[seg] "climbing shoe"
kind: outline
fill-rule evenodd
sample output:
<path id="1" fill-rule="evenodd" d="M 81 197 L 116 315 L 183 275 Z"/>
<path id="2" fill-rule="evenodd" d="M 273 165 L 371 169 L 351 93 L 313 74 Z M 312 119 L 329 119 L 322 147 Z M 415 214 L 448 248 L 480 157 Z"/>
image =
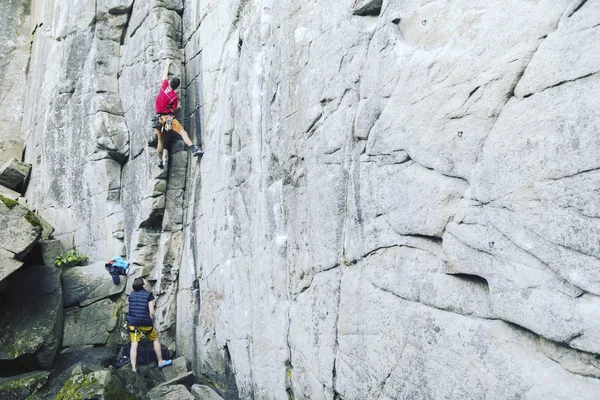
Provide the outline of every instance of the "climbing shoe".
<path id="1" fill-rule="evenodd" d="M 165 168 L 164 167 L 164 164 L 162 160 L 160 160 L 159 162 L 158 160 L 157 166 L 161 169 Z"/>
<path id="2" fill-rule="evenodd" d="M 194 156 L 200 156 L 204 153 L 203 152 L 200 148 L 195 145 L 192 145 L 190 148 L 191 151 Z"/>
<path id="3" fill-rule="evenodd" d="M 158 368 L 161 369 L 172 364 L 172 360 L 168 359 L 170 360 L 165 360 L 161 363 L 158 364 Z"/>

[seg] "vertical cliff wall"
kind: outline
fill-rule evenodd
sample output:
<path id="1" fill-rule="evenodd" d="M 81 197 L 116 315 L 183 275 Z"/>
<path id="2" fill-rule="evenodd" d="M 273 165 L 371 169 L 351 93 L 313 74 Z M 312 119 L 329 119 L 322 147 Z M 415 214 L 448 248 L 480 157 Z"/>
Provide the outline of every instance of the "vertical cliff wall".
<path id="1" fill-rule="evenodd" d="M 185 250 L 180 269 L 177 338 L 199 372 L 224 383 L 233 369 L 241 398 L 433 398 L 595 398 L 598 387 L 599 289 L 597 171 L 599 113 L 598 47 L 600 12 L 597 1 L 488 2 L 387 1 L 285 2 L 280 1 L 185 2 L 183 21 L 189 116 L 197 106 L 206 153 L 199 169 L 191 174 Z"/>
<path id="2" fill-rule="evenodd" d="M 19 39 L 9 46 L 31 57 L 15 57 L 0 67 L 3 89 L 8 75 L 27 82 L 18 88 L 22 110 L 1 121 L 1 144 L 13 128 L 21 131 L 15 147 L 33 167 L 26 197 L 29 205 L 56 227 L 55 237 L 98 260 L 122 253 L 132 261 L 134 274 L 150 277 L 157 295 L 157 326 L 166 344 L 184 354 L 196 373 L 228 398 L 261 399 L 431 399 L 454 398 L 595 399 L 600 391 L 600 250 L 598 246 L 600 122 L 599 38 L 600 2 L 588 0 L 493 1 L 363 0 L 312 1 L 234 0 L 80 0 L 72 2 L 34 0 L 28 10 L 25 3 L 8 2 L 17 22 L 0 34 Z M 165 58 L 176 60 L 171 72 L 182 77 L 180 121 L 206 153 L 200 161 L 190 157 L 180 140 L 169 144 L 167 169 L 158 169 L 149 124 Z"/>

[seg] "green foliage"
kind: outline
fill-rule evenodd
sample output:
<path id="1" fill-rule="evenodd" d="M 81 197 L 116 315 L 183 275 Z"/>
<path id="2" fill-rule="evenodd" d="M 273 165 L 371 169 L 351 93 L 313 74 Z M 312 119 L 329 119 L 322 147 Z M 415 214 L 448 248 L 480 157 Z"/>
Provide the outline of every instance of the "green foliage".
<path id="1" fill-rule="evenodd" d="M 12 209 L 19 204 L 18 201 L 12 200 L 1 195 L 0 196 L 0 201 L 1 201 L 10 209 Z"/>
<path id="2" fill-rule="evenodd" d="M 73 249 L 56 257 L 55 265 L 58 267 L 72 267 L 76 266 L 85 265 L 88 261 L 88 257 L 84 254 L 78 254 L 75 249 Z"/>

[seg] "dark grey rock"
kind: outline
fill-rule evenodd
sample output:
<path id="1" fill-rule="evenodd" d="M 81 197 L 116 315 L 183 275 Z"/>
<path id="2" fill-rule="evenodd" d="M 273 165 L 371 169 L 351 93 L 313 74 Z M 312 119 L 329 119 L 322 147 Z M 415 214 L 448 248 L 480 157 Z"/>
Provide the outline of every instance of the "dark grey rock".
<path id="1" fill-rule="evenodd" d="M 24 184 L 28 177 L 31 170 L 31 164 L 25 163 L 13 158 L 3 165 L 0 169 L 0 184 L 10 189 L 20 192 L 22 189 Z"/>
<path id="2" fill-rule="evenodd" d="M 117 322 L 117 315 L 119 308 L 119 303 L 114 302 L 109 299 L 105 299 L 82 308 L 73 309 L 66 312 L 65 317 L 65 324 L 62 345 L 65 347 L 77 347 L 87 345 L 103 345 L 107 343 L 110 333 L 115 329 Z"/>
<path id="3" fill-rule="evenodd" d="M 86 306 L 100 300 L 122 293 L 126 286 L 126 277 L 122 276 L 119 284 L 115 285 L 112 280 L 111 276 L 105 268 L 104 262 L 97 262 L 87 266 L 67 268 L 63 275 L 63 292 L 65 307 L 77 305 Z"/>
<path id="4" fill-rule="evenodd" d="M 192 394 L 196 400 L 223 400 L 223 398 L 215 391 L 206 385 L 202 385 L 194 384 L 190 390 Z"/>
<path id="5" fill-rule="evenodd" d="M 191 395 L 191 394 L 184 385 L 164 385 L 158 386 L 152 389 L 148 392 L 148 396 L 150 400 L 163 400 L 167 399 L 190 400 L 195 400 L 195 397 Z"/>
<path id="6" fill-rule="evenodd" d="M 7 378 L 0 378 L 0 399 L 5 400 L 22 400 L 33 394 L 44 385 L 47 381 L 50 373 L 46 371 L 37 371 L 15 376 Z"/>
<path id="7" fill-rule="evenodd" d="M 46 369 L 50 368 L 55 358 L 61 338 L 63 325 L 63 311 L 62 292 L 60 282 L 61 270 L 45 266 L 32 266 L 18 272 L 10 278 L 8 287 L 3 294 L 3 300 L 0 304 L 0 373 L 33 370 L 41 367 Z"/>

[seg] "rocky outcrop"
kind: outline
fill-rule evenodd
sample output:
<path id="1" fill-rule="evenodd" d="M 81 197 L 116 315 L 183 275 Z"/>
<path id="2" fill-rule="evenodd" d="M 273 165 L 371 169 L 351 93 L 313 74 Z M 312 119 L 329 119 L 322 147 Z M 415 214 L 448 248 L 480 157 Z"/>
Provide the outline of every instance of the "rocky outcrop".
<path id="1" fill-rule="evenodd" d="M 63 304 L 60 280 L 61 273 L 59 269 L 43 266 L 30 266 L 16 273 L 10 278 L 8 286 L 3 293 L 3 301 L 0 307 L 0 375 L 13 374 L 19 371 L 30 371 L 40 368 L 48 369 L 54 361 L 61 341 L 63 324 Z"/>
<path id="2" fill-rule="evenodd" d="M 42 226 L 40 220 L 32 211 L 21 205 L 16 201 L 0 195 L 0 226 L 2 226 L 2 235 L 0 235 L 0 282 L 6 278 L 23 265 L 22 260 L 32 248 L 40 237 L 42 232 Z"/>

